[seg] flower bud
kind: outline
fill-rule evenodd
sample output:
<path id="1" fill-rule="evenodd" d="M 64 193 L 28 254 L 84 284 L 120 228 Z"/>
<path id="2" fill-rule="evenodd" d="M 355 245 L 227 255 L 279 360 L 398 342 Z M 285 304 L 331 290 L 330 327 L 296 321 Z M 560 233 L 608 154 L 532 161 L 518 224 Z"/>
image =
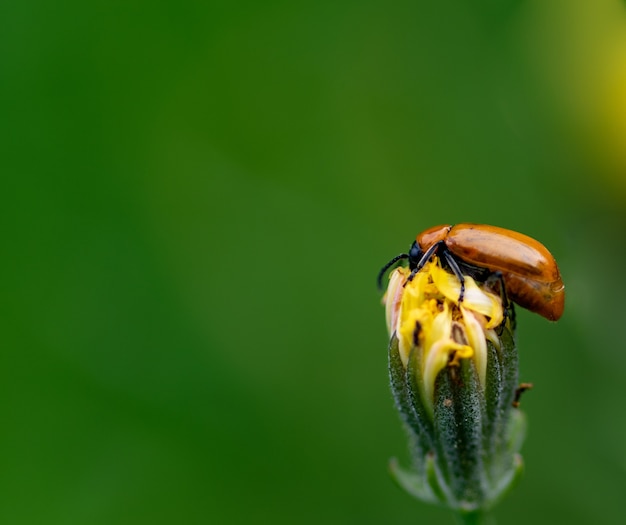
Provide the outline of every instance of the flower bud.
<path id="1" fill-rule="evenodd" d="M 514 321 L 512 306 L 506 316 L 503 307 L 503 283 L 495 282 L 498 293 L 486 283 L 478 283 L 470 276 L 464 275 L 464 300 L 460 302 L 461 283 L 455 275 L 442 268 L 436 256 L 409 281 L 410 270 L 401 266 L 392 272 L 385 299 L 387 325 L 391 337 L 389 347 L 389 365 L 391 386 L 396 404 L 409 435 L 413 463 L 411 469 L 405 471 L 392 460 L 391 467 L 392 475 L 403 488 L 419 499 L 445 505 L 462 513 L 488 509 L 508 489 L 521 470 L 521 459 L 518 453 L 524 434 L 523 415 L 513 404 L 518 383 L 517 353 L 514 342 Z"/>

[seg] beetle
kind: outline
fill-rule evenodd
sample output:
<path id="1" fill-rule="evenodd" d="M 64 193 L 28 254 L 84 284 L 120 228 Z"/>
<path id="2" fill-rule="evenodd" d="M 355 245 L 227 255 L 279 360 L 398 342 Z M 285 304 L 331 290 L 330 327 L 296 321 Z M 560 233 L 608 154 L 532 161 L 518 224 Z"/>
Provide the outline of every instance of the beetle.
<path id="1" fill-rule="evenodd" d="M 552 321 L 558 320 L 563 313 L 565 296 L 564 287 L 556 261 L 547 248 L 533 238 L 511 230 L 482 224 L 463 223 L 454 225 L 441 225 L 430 228 L 418 234 L 408 253 L 403 253 L 395 257 L 382 268 L 378 276 L 378 284 L 382 289 L 382 279 L 386 271 L 398 261 L 407 258 L 411 272 L 407 280 L 412 281 L 415 276 L 433 256 L 438 255 L 460 281 L 461 287 L 459 302 L 463 300 L 465 288 L 463 275 L 469 275 L 482 282 L 495 277 L 501 280 L 508 296 L 515 303 Z"/>

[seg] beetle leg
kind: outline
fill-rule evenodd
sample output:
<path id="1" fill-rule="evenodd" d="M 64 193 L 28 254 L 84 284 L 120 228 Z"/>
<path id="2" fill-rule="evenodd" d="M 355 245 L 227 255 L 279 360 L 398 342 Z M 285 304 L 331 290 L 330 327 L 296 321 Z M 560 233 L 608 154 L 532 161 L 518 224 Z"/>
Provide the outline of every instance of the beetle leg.
<path id="1" fill-rule="evenodd" d="M 417 264 L 412 270 L 406 282 L 411 282 L 415 276 L 424 266 L 443 246 L 443 242 L 439 242 L 434 244 L 426 251 Z"/>
<path id="2" fill-rule="evenodd" d="M 451 253 L 447 249 L 443 249 L 443 256 L 452 271 L 457 278 L 460 282 L 460 292 L 458 302 L 462 302 L 464 298 L 465 288 L 465 280 L 463 275 L 455 259 Z"/>
<path id="3" fill-rule="evenodd" d="M 498 270 L 497 271 L 491 272 L 488 276 L 484 281 L 484 285 L 495 291 L 496 288 L 495 285 L 499 285 L 497 289 L 498 291 L 504 307 L 508 306 L 508 301 L 502 272 Z"/>
<path id="4" fill-rule="evenodd" d="M 509 317 L 513 323 L 515 320 L 515 313 L 513 308 L 513 304 L 509 301 L 503 275 L 501 271 L 493 271 L 484 282 L 485 285 L 493 289 L 495 283 L 499 283 L 499 293 L 504 311 L 504 322 Z"/>

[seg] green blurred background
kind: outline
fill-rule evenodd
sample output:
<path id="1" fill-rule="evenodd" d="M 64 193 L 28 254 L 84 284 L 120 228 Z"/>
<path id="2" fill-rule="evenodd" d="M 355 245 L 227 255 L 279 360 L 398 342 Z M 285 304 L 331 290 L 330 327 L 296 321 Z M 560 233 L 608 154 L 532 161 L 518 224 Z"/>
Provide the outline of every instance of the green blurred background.
<path id="1" fill-rule="evenodd" d="M 518 487 L 496 510 L 502 524 L 622 524 L 626 483 L 624 284 L 626 176 L 626 9 L 620 0 L 520 0 L 229 2 L 180 1 L 46 2 L 24 0 L 0 5 L 0 153 L 2 233 L 0 408 L 0 522 L 8 524 L 321 524 L 454 523 L 451 513 L 412 500 L 392 484 L 385 469 L 390 456 L 406 457 L 406 442 L 387 387 L 385 319 L 374 280 L 382 263 L 407 248 L 419 231 L 438 223 L 481 222 L 518 230 L 543 241 L 557 257 L 568 289 L 566 313 L 557 325 L 518 309 L 522 380 L 536 383 L 522 401 L 531 425 L 525 446 L 526 474 Z"/>

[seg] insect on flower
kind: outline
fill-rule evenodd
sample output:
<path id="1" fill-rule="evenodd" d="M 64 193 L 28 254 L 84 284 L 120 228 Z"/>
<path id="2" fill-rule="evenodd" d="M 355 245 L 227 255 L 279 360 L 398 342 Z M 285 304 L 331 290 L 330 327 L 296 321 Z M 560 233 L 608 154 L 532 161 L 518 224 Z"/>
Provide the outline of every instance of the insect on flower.
<path id="1" fill-rule="evenodd" d="M 430 228 L 417 235 L 408 253 L 403 253 L 395 257 L 382 268 L 378 277 L 379 287 L 382 287 L 382 279 L 386 271 L 399 260 L 408 259 L 411 272 L 408 278 L 409 283 L 433 256 L 437 255 L 459 280 L 461 284 L 459 302 L 463 301 L 465 290 L 465 282 L 464 275 L 468 275 L 479 281 L 485 282 L 489 279 L 500 279 L 504 286 L 509 299 L 527 309 L 553 321 L 559 320 L 563 312 L 565 295 L 563 283 L 555 260 L 545 246 L 528 236 L 503 228 L 480 224 L 462 223 L 455 225 L 441 225 Z"/>

